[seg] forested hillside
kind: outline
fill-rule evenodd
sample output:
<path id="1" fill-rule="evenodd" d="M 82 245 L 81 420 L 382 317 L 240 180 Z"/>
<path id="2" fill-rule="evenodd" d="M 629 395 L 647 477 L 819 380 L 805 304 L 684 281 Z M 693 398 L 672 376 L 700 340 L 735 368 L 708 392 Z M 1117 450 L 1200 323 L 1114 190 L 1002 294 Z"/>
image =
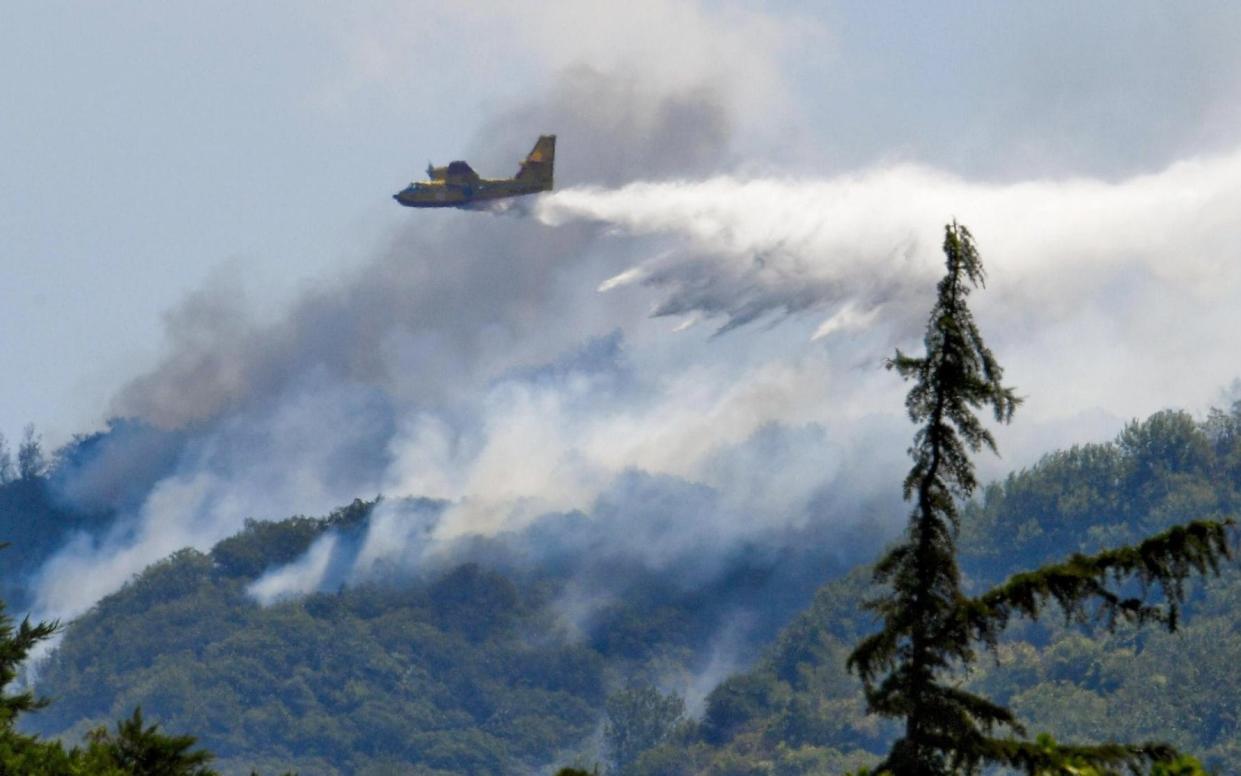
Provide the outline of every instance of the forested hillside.
<path id="1" fill-rule="evenodd" d="M 680 688 L 721 677 L 715 653 L 723 631 L 730 660 L 749 661 L 788 616 L 810 599 L 812 586 L 788 576 L 790 569 L 832 568 L 821 552 L 802 557 L 743 557 L 710 587 L 684 586 L 675 574 L 614 566 L 601 571 L 614 580 L 617 595 L 591 598 L 584 613 L 572 587 L 585 579 L 572 565 L 544 568 L 518 563 L 495 546 L 474 543 L 462 562 L 399 581 L 347 587 L 262 607 L 246 591 L 266 570 L 296 560 L 325 532 L 355 539 L 364 532 L 376 502 L 357 502 L 324 519 L 297 517 L 279 522 L 251 522 L 243 533 L 217 544 L 208 555 L 186 549 L 164 560 L 69 625 L 61 647 L 40 671 L 39 691 L 55 699 L 50 707 L 23 720 L 29 729 L 74 739 L 88 728 L 139 706 L 170 729 L 189 731 L 220 758 L 215 765 L 227 773 L 274 772 L 293 767 L 305 773 L 524 773 L 594 749 L 606 698 L 620 688 L 668 683 Z M 745 630 L 729 622 L 756 600 L 767 604 L 767 617 L 746 616 Z M 784 581 L 782 601 L 765 594 L 774 581 Z"/>
<path id="2" fill-rule="evenodd" d="M 80 732 L 93 720 L 113 716 L 112 710 L 141 705 L 177 729 L 192 730 L 219 758 L 224 771 L 295 767 L 307 773 L 398 772 L 414 763 L 428 773 L 511 772 L 552 759 L 560 748 L 590 733 L 603 698 L 603 665 L 597 652 L 559 636 L 545 605 L 547 591 L 534 584 L 520 589 L 506 578 L 473 565 L 461 566 L 433 582 L 404 589 L 356 588 L 263 609 L 255 605 L 244 589 L 266 566 L 296 557 L 324 529 L 347 529 L 365 519 L 371 505 L 360 502 L 324 520 L 296 518 L 276 524 L 258 522 L 206 555 L 186 550 L 147 570 L 139 579 L 70 626 L 65 641 L 45 670 L 39 690 L 56 698 L 53 706 L 33 720 L 41 729 Z"/>
<path id="3" fill-rule="evenodd" d="M 23 439 L 11 447 L 0 434 L 0 539 L 12 545 L 0 566 L 0 597 L 12 610 L 23 611 L 32 605 L 30 585 L 33 576 L 50 557 L 72 540 L 96 540 L 114 525 L 119 511 L 136 506 L 136 501 L 169 469 L 175 451 L 183 442 L 183 433 L 162 431 L 141 423 L 113 419 L 105 430 L 77 437 L 53 453 L 45 452 L 40 435 L 29 425 Z M 107 453 L 118 448 L 142 451 L 143 455 L 112 456 Z"/>
<path id="4" fill-rule="evenodd" d="M 1166 740 L 1221 773 L 1241 773 L 1241 726 L 1236 699 L 1241 696 L 1241 578 L 1233 564 L 1219 577 L 1195 587 L 1179 632 L 1075 627 L 1054 616 L 1012 630 L 1000 646 L 995 660 L 985 660 L 964 679 L 964 686 L 1014 708 L 1032 732 L 1050 732 L 1058 741 Z M 1008 572 L 1126 542 L 1178 522 L 1236 514 L 1241 479 L 1241 404 L 1228 413 L 1215 411 L 1201 424 L 1182 412 L 1164 412 L 1128 426 L 1114 443 L 1082 446 L 1048 455 L 1037 465 L 988 488 L 983 501 L 969 505 L 963 518 L 963 565 L 978 587 L 1001 580 Z M 875 626 L 858 605 L 875 594 L 866 568 L 823 586 L 811 607 L 786 628 L 753 670 L 726 680 L 710 695 L 702 722 L 685 726 L 665 745 L 647 753 L 629 771 L 636 774 L 831 774 L 876 761 L 899 731 L 867 715 L 859 681 L 845 670 L 846 659 L 856 642 Z"/>
<path id="5" fill-rule="evenodd" d="M 737 570 L 716 588 L 687 590 L 670 575 L 627 573 L 624 595 L 593 603 L 588 618 L 569 618 L 564 571 L 523 567 L 483 551 L 471 560 L 397 583 L 351 586 L 261 607 L 245 591 L 264 571 L 299 558 L 321 534 L 359 532 L 373 510 L 373 502 L 357 502 L 328 517 L 253 523 L 206 554 L 185 550 L 156 565 L 68 627 L 62 646 L 41 670 L 38 690 L 53 697 L 53 706 L 23 719 L 29 729 L 74 737 L 90 727 L 126 716 L 137 705 L 170 730 L 190 732 L 218 756 L 224 773 L 299 768 L 304 773 L 526 773 L 556 764 L 606 762 L 616 753 L 603 743 L 636 724 L 624 702 L 646 687 L 685 688 L 705 663 L 747 585 L 755 597 L 778 565 Z M 1047 731 L 1059 738 L 1165 738 L 1224 772 L 1241 772 L 1241 734 L 1234 700 L 1241 695 L 1241 577 L 1229 572 L 1194 592 L 1183 628 L 1176 634 L 1067 627 L 1055 617 L 1016 630 L 965 682 L 1017 710 L 1034 732 Z M 1060 451 L 986 489 L 984 498 L 968 507 L 963 521 L 964 571 L 979 587 L 1039 562 L 1129 541 L 1172 523 L 1236 513 L 1241 474 L 1240 406 L 1198 422 L 1182 412 L 1165 412 L 1128 426 L 1115 442 Z M 865 714 L 859 683 L 845 671 L 845 659 L 856 640 L 875 625 L 859 605 L 868 594 L 869 571 L 862 567 L 823 586 L 748 671 L 727 679 L 709 695 L 700 721 L 681 723 L 676 713 L 630 741 L 625 773 L 833 774 L 877 759 L 894 732 Z"/>

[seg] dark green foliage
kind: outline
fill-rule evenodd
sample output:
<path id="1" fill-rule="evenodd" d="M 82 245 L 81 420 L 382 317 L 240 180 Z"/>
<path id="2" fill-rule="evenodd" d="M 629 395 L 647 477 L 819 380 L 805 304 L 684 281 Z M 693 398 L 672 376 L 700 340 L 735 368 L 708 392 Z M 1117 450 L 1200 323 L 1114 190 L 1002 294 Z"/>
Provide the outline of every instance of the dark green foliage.
<path id="1" fill-rule="evenodd" d="M 87 754 L 126 774 L 137 776 L 212 776 L 215 772 L 205 766 L 214 757 L 207 751 L 193 748 L 196 740 L 193 736 L 160 734 L 157 724 L 145 725 L 140 708 L 136 708 L 131 716 L 116 723 L 116 733 L 110 733 L 104 726 L 93 731 L 87 736 L 91 744 Z"/>
<path id="2" fill-rule="evenodd" d="M 709 597 L 676 602 L 656 585 L 600 611 L 583 644 L 565 641 L 543 609 L 559 589 L 546 581 L 498 576 L 483 567 L 461 570 L 433 596 L 440 574 L 397 589 L 357 589 L 260 610 L 243 595 L 245 585 L 267 568 L 300 555 L 339 514 L 342 533 L 356 524 L 362 501 L 325 520 L 299 518 L 281 523 L 254 523 L 209 553 L 183 552 L 157 565 L 74 627 L 38 689 L 56 702 L 25 722 L 72 739 L 141 705 L 178 730 L 192 731 L 221 756 L 215 766 L 225 773 L 278 772 L 293 764 L 305 773 L 432 774 L 529 771 L 532 763 L 593 763 L 598 757 L 575 757 L 575 743 L 596 729 L 609 677 L 630 676 L 635 667 L 690 660 Z M 1082 633 L 1077 623 L 1049 616 L 1030 626 L 1017 617 L 997 640 L 993 660 L 981 660 L 957 675 L 962 689 L 1011 708 L 1031 731 L 1050 731 L 1058 741 L 1086 747 L 1091 741 L 1159 739 L 1194 752 L 1219 773 L 1241 773 L 1235 699 L 1241 696 L 1241 583 L 1227 575 L 1188 595 L 1178 633 L 1136 629 L 1119 616 L 1115 632 Z M 964 596 L 982 597 L 1011 570 L 1077 552 L 1087 559 L 1188 518 L 1205 521 L 1232 510 L 1241 477 L 1241 406 L 1196 424 L 1183 413 L 1162 413 L 1129 425 L 1116 444 L 1090 445 L 1046 456 L 1038 465 L 987 488 L 983 501 L 960 504 Z M 901 731 L 893 721 L 867 714 L 860 683 L 843 669 L 851 645 L 873 631 L 875 622 L 858 604 L 878 594 L 865 568 L 823 587 L 809 610 L 787 627 L 755 669 L 725 682 L 708 699 L 703 725 L 684 727 L 631 763 L 629 774 L 841 774 L 878 761 Z M 63 773 L 72 752 L 44 743 L 21 746 L 19 773 Z M 492 607 L 516 601 L 517 613 L 495 628 L 469 626 Z M 1127 598 L 1142 591 L 1122 584 L 1110 588 Z M 474 605 L 473 615 L 458 621 L 453 610 Z M 1087 616 L 1108 613 L 1093 606 L 1079 610 Z M 416 748 L 426 759 L 407 756 L 404 747 Z"/>
<path id="3" fill-rule="evenodd" d="M 6 689 L 16 678 L 23 661 L 36 644 L 51 637 L 59 627 L 56 622 L 43 622 L 31 624 L 28 618 L 15 627 L 13 619 L 5 612 L 5 604 L 0 600 L 0 728 L 10 729 L 19 715 L 44 707 L 47 703 L 46 699 L 37 698 L 30 690 L 9 694 Z"/>
<path id="4" fill-rule="evenodd" d="M 653 686 L 646 685 L 623 690 L 610 696 L 606 703 L 606 719 L 604 735 L 607 748 L 617 769 L 623 772 L 644 752 L 664 742 L 685 719 L 685 704 L 683 699 L 674 694 L 665 695 Z"/>
<path id="5" fill-rule="evenodd" d="M 1186 412 L 1164 411 L 1127 425 L 1115 444 L 1086 444 L 1046 455 L 1037 468 L 1010 475 L 1005 481 L 986 487 L 983 502 L 965 505 L 969 516 L 962 528 L 960 547 L 969 557 L 965 570 L 979 581 L 998 582 L 1011 570 L 1014 550 L 1020 553 L 1026 565 L 1035 566 L 1057 561 L 1070 553 L 1093 554 L 1112 546 L 1137 543 L 1147 536 L 1188 521 L 1213 520 L 1236 513 L 1241 505 L 1241 437 L 1228 429 L 1241 427 L 1241 404 L 1231 414 L 1215 410 L 1204 424 L 1196 424 Z M 1001 519 L 1001 514 L 1026 516 L 1019 523 Z"/>
<path id="6" fill-rule="evenodd" d="M 56 623 L 43 622 L 32 624 L 26 618 L 17 626 L 5 610 L 5 603 L 0 599 L 0 773 L 21 773 L 23 768 L 32 773 L 56 763 L 63 755 L 56 746 L 46 744 L 32 737 L 20 734 L 14 729 L 19 715 L 45 707 L 48 701 L 27 690 L 13 693 L 10 688 L 27 656 L 38 643 L 51 637 L 59 627 Z M 1 549 L 8 545 L 0 544 Z"/>
<path id="7" fill-rule="evenodd" d="M 434 612 L 437 626 L 443 630 L 458 633 L 475 642 L 483 641 L 512 627 L 515 617 L 520 613 L 518 592 L 513 584 L 502 575 L 484 570 L 476 563 L 467 563 L 453 570 L 432 584 L 428 590 L 429 602 Z"/>
<path id="8" fill-rule="evenodd" d="M 75 532 L 92 532 L 112 519 L 113 514 L 105 512 L 88 513 L 72 508 L 56 498 L 49 480 L 44 477 L 34 476 L 16 478 L 0 483 L 0 536 L 20 548 L 20 552 L 9 552 L 4 559 L 3 573 L 0 577 L 0 597 L 18 607 L 29 606 L 26 580 Z"/>
<path id="9" fill-rule="evenodd" d="M 241 532 L 218 543 L 211 550 L 211 558 L 227 576 L 255 578 L 268 569 L 284 565 L 299 558 L 325 530 L 333 529 L 345 531 L 359 527 L 371 513 L 378 502 L 356 499 L 352 504 L 334 511 L 327 518 L 294 517 L 278 522 L 247 519 Z"/>
<path id="10" fill-rule="evenodd" d="M 371 503 L 357 502 L 325 519 L 293 518 L 277 523 L 253 522 L 206 554 L 185 549 L 156 564 L 69 626 L 63 643 L 41 672 L 40 690 L 58 699 L 48 712 L 28 722 L 29 730 L 72 737 L 140 707 L 174 729 L 193 731 L 219 757 L 214 766 L 229 774 L 296 767 L 304 773 L 465 772 L 523 773 L 579 754 L 595 762 L 608 687 L 655 681 L 690 670 L 719 628 L 720 617 L 737 611 L 738 591 L 768 589 L 760 574 L 720 583 L 719 591 L 688 590 L 675 574 L 626 568 L 598 575 L 598 587 L 570 588 L 582 577 L 510 566 L 501 574 L 490 562 L 451 564 L 375 587 L 349 586 L 264 608 L 246 595 L 246 588 L 266 570 L 298 557 L 325 531 L 336 531 L 344 543 L 361 537 Z M 574 630 L 561 602 L 583 594 L 607 600 Z M 764 632 L 757 627 L 743 639 L 758 639 Z"/>
<path id="11" fill-rule="evenodd" d="M 1019 402 L 1012 389 L 1002 386 L 1002 370 L 983 341 L 966 303 L 971 288 L 982 284 L 985 274 L 968 230 L 953 223 L 947 228 L 944 245 L 947 267 L 927 329 L 924 358 L 913 358 L 898 351 L 889 366 L 914 383 L 906 402 L 911 420 L 921 425 L 910 451 L 915 463 L 904 483 L 904 496 L 914 502 L 907 542 L 892 549 L 876 566 L 875 581 L 891 586 L 891 593 L 871 604 L 884 618 L 883 630 L 861 641 L 847 662 L 863 681 L 869 709 L 878 715 L 906 720 L 905 736 L 895 743 L 884 766 L 899 775 L 945 773 L 963 765 L 969 770 L 989 756 L 982 743 L 996 726 L 1016 726 L 1010 712 L 984 699 L 940 682 L 938 675 L 958 664 L 968 664 L 975 659 L 969 625 L 960 615 L 962 596 L 956 558 L 957 499 L 970 497 L 978 485 L 969 455 L 985 446 L 994 450 L 994 439 L 975 414 L 980 407 L 990 407 L 997 420 L 1008 421 Z"/>
<path id="12" fill-rule="evenodd" d="M 1178 631 L 1140 629 L 1120 617 L 1115 630 L 1090 628 L 1054 615 L 1032 624 L 1016 617 L 998 643 L 991 659 L 979 660 L 959 676 L 962 688 L 1011 708 L 1029 730 L 1054 733 L 1051 744 L 1156 739 L 1197 754 L 1216 773 L 1241 773 L 1241 744 L 1236 735 L 1236 698 L 1241 697 L 1241 636 L 1236 613 L 1241 611 L 1241 577 L 1227 573 L 1189 589 Z M 720 685 L 709 697 L 703 723 L 639 758 L 634 774 L 719 774 L 746 768 L 772 774 L 838 774 L 877 764 L 902 731 L 894 721 L 867 714 L 861 683 L 845 670 L 845 659 L 854 644 L 875 629 L 875 622 L 859 603 L 880 593 L 864 566 L 822 587 L 810 607 L 787 626 L 753 669 Z M 1163 413 L 1129 425 L 1178 435 L 1182 443 L 1154 441 L 1143 454 L 1162 498 L 1152 501 L 1142 493 L 1125 491 L 1117 473 L 1130 470 L 1136 450 L 1113 443 L 1092 445 L 1046 455 L 1039 464 L 989 488 L 986 501 L 962 504 L 963 567 L 987 584 L 1010 568 L 1038 565 L 1057 549 L 1096 555 L 1101 541 L 1087 505 L 1109 505 L 1107 536 L 1138 536 L 1167 519 L 1167 503 L 1217 505 L 1232 499 L 1241 477 L 1224 473 L 1223 463 L 1241 452 L 1241 440 L 1216 446 L 1213 428 L 1225 425 L 1241 428 L 1240 404 L 1229 413 L 1213 412 L 1196 432 L 1211 450 L 1201 469 L 1176 471 L 1148 451 L 1183 447 L 1182 424 L 1163 422 Z M 1048 546 L 1045 535 L 1020 529 L 1031 523 L 1047 525 L 1057 547 Z M 1189 765 L 1156 765 L 1150 773 L 1179 773 Z M 1217 506 L 1203 506 L 1193 517 L 1214 515 Z M 1078 763 L 1081 776 L 1099 774 Z"/>
<path id="13" fill-rule="evenodd" d="M 45 455 L 40 436 L 29 425 L 16 453 L 17 463 L 0 434 L 0 537 L 21 549 L 11 554 L 0 571 L 0 596 L 17 610 L 32 606 L 28 584 L 48 559 L 72 540 L 99 539 L 115 524 L 119 511 L 135 507 L 159 479 L 171 472 L 184 441 L 182 433 L 158 431 L 135 421 L 109 420 L 105 431 L 75 436 L 72 441 L 49 456 Z M 127 455 L 109 455 L 122 447 Z M 142 450 L 147 455 L 133 455 L 134 449 Z"/>
<path id="14" fill-rule="evenodd" d="M 1035 617 L 1050 600 L 1059 604 L 1069 619 L 1084 619 L 1091 605 L 1114 627 L 1119 616 L 1138 624 L 1156 620 L 1175 631 L 1187 576 L 1217 570 L 1220 558 L 1230 557 L 1225 524 L 1208 520 L 1174 528 L 1137 546 L 1085 556 L 1014 577 L 991 592 L 971 599 L 964 595 L 957 563 L 958 500 L 970 497 L 978 486 L 970 456 L 985 447 L 995 451 L 994 440 L 974 412 L 989 407 L 998 421 L 1008 422 L 1020 400 L 1002 384 L 1002 371 L 983 341 L 966 303 L 970 288 L 983 285 L 983 269 L 969 231 L 953 223 L 947 227 L 944 248 L 947 267 L 926 332 L 926 355 L 917 359 L 898 352 L 889 366 L 914 383 L 906 399 L 910 418 L 920 425 L 910 452 L 915 462 L 904 483 L 904 497 L 915 502 L 905 542 L 894 547 L 875 567 L 875 581 L 890 590 L 869 605 L 882 616 L 882 630 L 861 640 L 847 661 L 864 685 L 868 709 L 880 716 L 904 720 L 906 728 L 878 769 L 902 776 L 976 772 L 982 764 L 999 764 L 1033 773 L 1059 772 L 1067 762 L 1084 762 L 1106 772 L 1173 760 L 1177 752 L 1167 744 L 1058 746 L 994 736 L 1003 728 L 1020 736 L 1025 731 L 1008 708 L 950 682 L 952 674 L 977 660 L 973 645 L 980 640 L 993 649 L 1013 612 Z M 1210 450 L 1199 443 L 1194 426 L 1170 415 L 1164 427 L 1127 429 L 1120 441 L 1121 452 L 1145 465 L 1132 466 L 1127 488 L 1149 502 L 1152 484 L 1163 480 L 1155 462 L 1177 472 L 1201 468 Z M 1131 597 L 1108 588 L 1135 578 L 1141 587 Z M 1164 606 L 1145 603 L 1153 584 L 1163 593 Z"/>
<path id="15" fill-rule="evenodd" d="M 255 765 L 271 771 L 292 766 L 305 773 L 529 773 L 593 732 L 604 704 L 603 659 L 586 645 L 573 643 L 559 627 L 539 584 L 519 588 L 506 578 L 470 564 L 398 587 L 354 587 L 262 609 L 244 594 L 254 576 L 238 574 L 244 569 L 264 568 L 249 541 L 282 557 L 313 540 L 304 517 L 273 525 L 254 524 L 207 555 L 186 549 L 159 563 L 69 626 L 64 642 L 44 669 L 40 689 L 58 701 L 35 721 L 40 732 L 73 735 L 141 705 L 177 729 L 193 730 L 219 758 L 217 768 L 226 773 L 246 773 Z M 341 529 L 354 506 L 318 524 L 318 530 Z"/>
<path id="16" fill-rule="evenodd" d="M 710 704 L 707 709 L 702 722 L 702 733 L 708 742 L 717 744 L 728 740 L 771 705 L 771 699 L 768 694 L 769 683 L 760 678 L 746 675 L 727 678 L 713 691 Z"/>
<path id="17" fill-rule="evenodd" d="M 27 618 L 17 627 L 5 612 L 5 604 L 0 600 L 0 774 L 22 774 L 26 776 L 215 776 L 206 765 L 213 756 L 204 750 L 194 750 L 195 737 L 160 734 L 157 725 L 144 726 L 140 710 L 136 709 L 131 717 L 117 723 L 115 735 L 102 727 L 87 734 L 88 745 L 67 750 L 57 741 L 45 741 L 18 732 L 15 728 L 19 715 L 46 707 L 49 702 L 29 691 L 10 693 L 8 687 L 17 677 L 18 670 L 36 645 L 52 636 L 60 627 L 55 623 L 43 622 L 32 625 Z"/>
<path id="18" fill-rule="evenodd" d="M 1183 526 L 1176 526 L 1133 547 L 1104 551 L 1092 556 L 1074 555 L 1067 561 L 1016 575 L 983 596 L 961 603 L 962 611 L 975 638 L 994 646 L 1014 612 L 1036 620 L 1047 603 L 1055 601 L 1068 619 L 1085 623 L 1091 614 L 1105 616 L 1108 628 L 1114 628 L 1119 617 L 1139 625 L 1156 621 L 1174 632 L 1177 628 L 1180 606 L 1185 597 L 1184 582 L 1192 574 L 1218 573 L 1220 559 L 1231 557 L 1228 529 L 1232 522 L 1197 521 Z M 1154 585 L 1163 592 L 1163 605 L 1146 603 L 1146 596 L 1125 596 L 1109 588 L 1109 583 L 1120 584 L 1133 579 L 1139 581 L 1143 595 Z"/>

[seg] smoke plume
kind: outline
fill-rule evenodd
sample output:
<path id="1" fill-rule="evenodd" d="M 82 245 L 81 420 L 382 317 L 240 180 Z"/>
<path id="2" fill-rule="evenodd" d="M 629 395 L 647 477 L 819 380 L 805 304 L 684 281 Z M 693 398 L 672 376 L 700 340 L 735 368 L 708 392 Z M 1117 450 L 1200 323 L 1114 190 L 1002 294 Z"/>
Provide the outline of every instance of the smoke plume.
<path id="1" fill-rule="evenodd" d="M 270 571 L 251 591 L 264 603 L 336 585 L 431 569 L 445 558 L 484 556 L 503 564 L 561 564 L 579 575 L 579 601 L 602 597 L 618 578 L 589 569 L 644 568 L 702 588 L 717 584 L 740 562 L 810 569 L 803 547 L 845 555 L 892 532 L 904 520 L 898 491 L 908 434 L 898 380 L 880 367 L 895 346 L 915 349 L 940 267 L 943 223 L 955 217 L 974 231 L 991 277 L 975 306 L 989 341 L 1028 403 L 999 443 L 1009 458 L 988 464 L 990 474 L 1029 461 L 1051 446 L 1107 436 L 1122 420 L 1174 404 L 1200 409 L 1234 379 L 1240 263 L 1241 152 L 1184 160 L 1159 172 L 1113 182 L 1085 179 L 982 183 L 918 165 L 878 166 L 838 177 L 746 177 L 733 171 L 728 97 L 706 86 L 662 92 L 581 69 L 568 76 L 539 104 L 504 117 L 516 147 L 528 144 L 535 122 L 560 122 L 563 188 L 503 217 L 474 213 L 416 214 L 370 262 L 307 293 L 273 323 L 257 323 L 228 282 L 205 288 L 168 316 L 169 356 L 116 397 L 116 413 L 177 432 L 176 449 L 135 444 L 131 456 L 171 455 L 164 467 L 139 466 L 115 445 L 74 498 L 112 492 L 108 472 L 155 471 L 146 494 L 128 495 L 118 523 L 103 536 L 78 536 L 46 564 L 37 582 L 37 610 L 45 616 L 72 617 L 157 559 L 185 545 L 204 549 L 240 529 L 245 519 L 323 513 L 358 496 L 386 495 L 361 537 L 326 536 L 295 564 Z"/>

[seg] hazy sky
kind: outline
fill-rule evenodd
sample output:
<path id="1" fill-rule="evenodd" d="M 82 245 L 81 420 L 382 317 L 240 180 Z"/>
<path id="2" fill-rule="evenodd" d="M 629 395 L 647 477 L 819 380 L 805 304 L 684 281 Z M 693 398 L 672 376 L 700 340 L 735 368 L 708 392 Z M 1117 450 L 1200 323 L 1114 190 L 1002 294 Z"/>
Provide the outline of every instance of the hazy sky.
<path id="1" fill-rule="evenodd" d="M 70 618 L 156 559 L 187 545 L 205 550 L 252 518 L 319 513 L 375 493 L 444 498 L 434 537 L 375 526 L 355 575 L 394 559 L 416 564 L 443 539 L 536 527 L 548 515 L 577 514 L 598 546 L 665 568 L 815 536 L 843 549 L 854 526 L 888 533 L 903 520 L 898 491 L 910 432 L 899 382 L 881 363 L 894 347 L 916 348 L 941 264 L 942 225 L 956 217 L 975 231 L 991 280 L 974 305 L 986 336 L 1026 403 L 999 439 L 1005 459 L 980 458 L 984 477 L 998 476 L 1056 446 L 1109 438 L 1128 420 L 1171 406 L 1203 412 L 1241 375 L 1241 5 L 1134 3 L 716 3 L 670 0 L 559 4 L 375 1 L 351 3 L 41 3 L 6 9 L 0 19 L 0 254 L 6 283 L 0 284 L 0 428 L 11 438 L 33 420 L 53 446 L 118 414 L 181 432 L 169 437 L 127 424 L 59 483 L 68 499 L 116 510 L 117 523 L 93 536 L 76 535 L 35 575 L 35 608 L 42 616 Z M 510 175 L 539 132 L 558 133 L 557 190 L 506 214 L 408 211 L 390 197 L 427 164 L 467 157 L 483 175 Z M 312 557 L 263 596 L 314 589 Z"/>
<path id="2" fill-rule="evenodd" d="M 965 178 L 998 181 L 1094 175 L 1108 180 L 1161 169 L 1177 159 L 1234 149 L 1241 138 L 1241 7 L 1233 3 L 811 3 L 745 4 L 643 0 L 618 3 L 427 3 L 372 1 L 353 3 L 8 3 L 0 17 L 0 267 L 1 364 L 0 427 L 11 439 L 31 420 L 55 442 L 99 425 L 121 385 L 152 366 L 167 347 L 162 316 L 215 275 L 247 294 L 251 315 L 273 319 L 307 286 L 328 285 L 410 222 L 442 222 L 443 214 L 402 210 L 388 197 L 432 159 L 443 162 L 470 152 L 482 172 L 505 175 L 529 141 L 497 118 L 538 103 L 565 71 L 584 66 L 628 79 L 637 88 L 713 90 L 727 106 L 733 139 L 718 171 L 823 177 L 894 161 L 920 161 Z M 561 133 L 562 157 L 608 150 L 574 148 L 575 138 Z M 573 171 L 562 165 L 559 180 L 571 183 Z"/>

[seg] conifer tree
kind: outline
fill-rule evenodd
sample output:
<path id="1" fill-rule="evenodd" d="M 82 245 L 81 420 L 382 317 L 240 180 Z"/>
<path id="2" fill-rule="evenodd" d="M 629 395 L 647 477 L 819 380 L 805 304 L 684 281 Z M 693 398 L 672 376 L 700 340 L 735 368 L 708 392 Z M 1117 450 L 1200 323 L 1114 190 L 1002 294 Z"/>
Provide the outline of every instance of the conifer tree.
<path id="1" fill-rule="evenodd" d="M 171 735 L 160 732 L 157 725 L 145 725 L 140 710 L 136 708 L 131 718 L 118 722 L 115 735 L 102 727 L 88 733 L 88 747 L 67 749 L 57 740 L 46 741 L 18 732 L 15 725 L 19 716 L 46 706 L 49 702 L 28 690 L 9 692 L 9 685 L 15 681 L 23 664 L 37 644 L 52 637 L 60 628 L 57 622 L 32 623 L 25 617 L 18 626 L 7 613 L 5 602 L 0 599 L 0 776 L 15 774 L 28 776 L 218 776 L 206 765 L 214 756 L 207 751 L 193 749 L 196 740 L 193 736 Z M 0 549 L 7 547 L 7 543 L 0 543 Z"/>
<path id="2" fill-rule="evenodd" d="M 216 772 L 206 766 L 214 756 L 205 750 L 193 748 L 197 738 L 187 735 L 172 735 L 160 732 L 157 724 L 146 725 L 140 708 L 136 708 L 131 717 L 117 722 L 115 735 L 105 727 L 94 728 L 88 735 L 90 745 L 86 756 L 94 760 L 92 764 L 102 771 L 111 769 L 136 776 L 217 776 Z"/>
<path id="3" fill-rule="evenodd" d="M 1201 521 L 1174 528 L 1138 545 L 1088 556 L 1076 555 L 1065 562 L 1015 576 L 990 592 L 972 598 L 963 594 L 956 560 L 957 502 L 970 497 L 978 485 L 970 455 L 985 447 L 995 452 L 995 440 L 975 412 L 989 409 L 997 421 L 1008 423 L 1021 400 L 1003 382 L 1003 370 L 985 344 L 966 302 L 971 291 L 986 282 L 981 260 L 968 229 L 955 223 L 947 225 L 943 247 L 947 266 L 925 333 L 925 356 L 911 357 L 898 350 L 887 366 L 914 383 L 905 401 L 911 421 L 920 425 L 909 453 L 915 462 L 904 483 L 904 497 L 913 504 L 905 541 L 891 549 L 876 565 L 875 579 L 890 591 L 869 605 L 882 617 L 883 630 L 861 641 L 849 658 L 849 668 L 862 679 L 870 712 L 905 721 L 905 731 L 877 770 L 900 776 L 975 773 L 985 764 L 1005 765 L 1030 773 L 1069 773 L 1085 765 L 1104 775 L 1174 762 L 1179 754 L 1165 744 L 1077 746 L 1021 739 L 1025 731 L 1010 710 L 958 687 L 951 675 L 976 660 L 976 645 L 993 647 L 1012 614 L 1036 617 L 1047 603 L 1057 603 L 1069 619 L 1084 622 L 1100 616 L 1112 627 L 1122 618 L 1137 623 L 1158 622 L 1174 631 L 1188 576 L 1218 570 L 1219 559 L 1230 557 L 1226 523 Z M 1140 581 L 1141 597 L 1126 597 L 1119 592 L 1130 579 Z"/>
<path id="4" fill-rule="evenodd" d="M 7 615 L 5 602 L 0 599 L 0 734 L 10 733 L 18 715 L 41 708 L 47 704 L 47 700 L 38 698 L 28 690 L 9 694 L 6 689 L 17 678 L 20 668 L 30 652 L 38 643 L 51 637 L 60 626 L 54 622 L 42 622 L 33 624 L 26 618 L 16 627 L 13 618 Z M 0 544 L 0 551 L 9 546 L 6 542 Z"/>
<path id="5" fill-rule="evenodd" d="M 12 692 L 10 686 L 17 678 L 22 666 L 30 652 L 38 643 L 51 637 L 59 627 L 55 622 L 32 623 L 25 618 L 18 625 L 7 612 L 5 602 L 0 599 L 0 774 L 25 773 L 34 774 L 63 772 L 67 757 L 58 743 L 49 744 L 16 731 L 16 723 L 19 716 L 47 705 L 48 700 L 38 697 L 28 689 Z M 0 543 L 0 551 L 6 547 L 8 543 Z"/>

